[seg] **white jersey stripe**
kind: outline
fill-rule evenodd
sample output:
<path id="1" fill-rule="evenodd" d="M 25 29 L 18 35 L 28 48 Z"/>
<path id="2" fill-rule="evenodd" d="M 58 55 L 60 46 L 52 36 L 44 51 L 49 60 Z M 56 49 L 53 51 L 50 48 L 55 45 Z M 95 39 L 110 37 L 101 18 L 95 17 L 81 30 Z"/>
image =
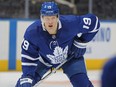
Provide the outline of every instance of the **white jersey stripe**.
<path id="1" fill-rule="evenodd" d="M 37 66 L 37 64 L 35 63 L 26 63 L 22 62 L 22 66 Z"/>
<path id="2" fill-rule="evenodd" d="M 39 56 L 38 58 L 34 58 L 27 55 L 21 54 L 21 57 L 34 61 L 37 60 L 39 60 Z"/>
<path id="3" fill-rule="evenodd" d="M 21 57 L 28 59 L 33 61 L 38 60 L 45 65 L 49 67 L 53 66 L 52 65 L 48 63 L 47 63 L 43 60 L 41 56 L 40 56 L 37 58 L 33 58 L 27 55 L 22 54 Z M 27 64 L 25 65 L 31 65 L 30 63 L 22 63 L 23 65 Z M 35 64 L 32 64 L 32 66 L 33 65 Z"/>
<path id="4" fill-rule="evenodd" d="M 74 43 L 73 43 L 76 47 L 81 48 L 86 48 L 87 44 L 88 43 L 81 43 L 74 40 Z"/>
<path id="5" fill-rule="evenodd" d="M 98 23 L 98 17 L 96 17 L 96 23 L 94 28 L 91 32 L 90 30 L 90 33 L 95 32 L 96 32 L 100 29 L 97 29 Z"/>
<path id="6" fill-rule="evenodd" d="M 24 79 L 20 79 L 20 85 L 21 85 L 25 83 L 31 83 L 32 85 L 32 79 L 28 78 L 22 78 Z"/>

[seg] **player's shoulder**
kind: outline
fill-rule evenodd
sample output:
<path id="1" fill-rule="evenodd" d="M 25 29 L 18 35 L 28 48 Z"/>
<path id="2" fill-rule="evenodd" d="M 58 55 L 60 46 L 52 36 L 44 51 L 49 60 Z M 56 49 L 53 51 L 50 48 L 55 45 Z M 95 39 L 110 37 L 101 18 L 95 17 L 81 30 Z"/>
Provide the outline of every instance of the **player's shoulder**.
<path id="1" fill-rule="evenodd" d="M 95 23 L 93 22 L 97 23 L 95 22 L 100 20 L 98 18 L 95 14 L 89 14 L 91 13 L 83 15 L 82 14 L 79 18 L 81 23 L 81 21 L 82 21 L 86 23 L 87 22 L 92 22 Z"/>
<path id="2" fill-rule="evenodd" d="M 28 39 L 27 38 L 29 39 L 30 38 L 37 38 L 38 36 L 39 34 L 40 36 L 41 30 L 41 25 L 42 27 L 41 22 L 40 20 L 37 20 L 35 21 L 30 25 L 29 26 L 26 30 L 24 36 L 24 38 Z"/>
<path id="3" fill-rule="evenodd" d="M 98 17 L 94 14 L 89 13 L 87 14 L 79 16 L 82 17 L 86 17 L 91 18 Z"/>
<path id="4" fill-rule="evenodd" d="M 37 28 L 41 26 L 41 21 L 39 20 L 34 21 L 31 25 L 29 25 L 26 31 L 29 32 L 33 31 L 37 29 L 39 29 Z"/>
<path id="5" fill-rule="evenodd" d="M 71 22 L 76 21 L 77 22 L 79 17 L 75 15 L 60 15 L 60 20 L 66 22 Z"/>
<path id="6" fill-rule="evenodd" d="M 80 23 L 81 22 L 85 20 L 85 21 L 90 19 L 92 22 L 97 20 L 99 18 L 94 14 L 92 14 L 88 13 L 90 14 L 80 15 L 62 15 L 60 16 L 60 20 L 67 22 L 74 22 L 75 21 Z"/>
<path id="7" fill-rule="evenodd" d="M 42 25 L 41 26 L 41 21 L 39 20 L 34 21 L 31 25 L 30 24 L 26 30 L 25 35 L 26 33 L 30 34 L 34 34 L 39 33 L 40 29 Z"/>
<path id="8" fill-rule="evenodd" d="M 91 32 L 97 32 L 98 31 L 100 26 L 100 22 L 98 18 L 95 14 L 84 14 L 86 15 L 81 15 L 80 18 L 79 22 L 81 27 L 84 29 L 86 30 L 84 31 Z"/>

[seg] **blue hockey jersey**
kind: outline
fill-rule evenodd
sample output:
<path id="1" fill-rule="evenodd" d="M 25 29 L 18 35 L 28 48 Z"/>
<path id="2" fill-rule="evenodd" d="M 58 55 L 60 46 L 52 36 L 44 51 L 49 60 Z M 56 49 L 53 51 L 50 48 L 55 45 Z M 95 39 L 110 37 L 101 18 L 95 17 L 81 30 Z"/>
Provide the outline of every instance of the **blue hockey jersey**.
<path id="1" fill-rule="evenodd" d="M 91 14 L 87 14 L 87 15 L 78 16 L 70 15 L 61 15 L 59 18 L 58 26 L 59 24 L 58 30 L 56 35 L 51 35 L 44 29 L 44 25 L 43 27 L 42 24 L 40 20 L 35 21 L 34 23 L 30 25 L 26 31 L 24 36 L 24 40 L 22 44 L 22 55 L 21 53 L 22 61 L 23 73 L 31 72 L 30 73 L 34 70 L 37 65 L 38 61 L 40 61 L 47 66 L 50 66 L 59 64 L 68 57 L 69 50 L 71 49 L 71 46 L 74 40 L 74 37 L 77 37 L 83 40 L 83 42 L 88 42 L 92 40 L 92 39 L 98 31 L 99 29 L 100 24 L 98 19 L 95 15 Z"/>

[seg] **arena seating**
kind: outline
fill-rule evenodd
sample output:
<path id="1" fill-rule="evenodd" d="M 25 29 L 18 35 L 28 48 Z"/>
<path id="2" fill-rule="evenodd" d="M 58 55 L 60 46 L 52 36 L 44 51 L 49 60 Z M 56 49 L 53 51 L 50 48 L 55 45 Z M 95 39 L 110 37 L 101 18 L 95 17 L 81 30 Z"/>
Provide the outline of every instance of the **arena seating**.
<path id="1" fill-rule="evenodd" d="M 24 12 L 25 5 L 24 7 L 25 3 L 24 0 L 0 0 L 0 18 L 25 18 L 25 10 Z M 95 14 L 101 19 L 111 20 L 115 20 L 116 18 L 116 8 L 115 3 L 116 5 L 116 0 L 93 0 L 93 9 L 92 9 L 94 14 Z M 42 2 L 40 2 L 45 0 L 38 0 L 39 2 L 32 3 L 32 1 L 30 0 L 29 3 L 29 18 L 31 18 L 35 19 L 39 17 L 39 12 L 41 5 Z M 78 12 L 77 10 L 77 15 L 81 15 L 89 13 L 88 12 L 88 1 L 90 0 L 79 0 L 77 4 L 76 2 L 77 7 L 76 5 Z M 72 9 L 70 7 L 60 4 L 58 4 L 61 10 L 60 11 L 61 14 L 73 14 Z"/>

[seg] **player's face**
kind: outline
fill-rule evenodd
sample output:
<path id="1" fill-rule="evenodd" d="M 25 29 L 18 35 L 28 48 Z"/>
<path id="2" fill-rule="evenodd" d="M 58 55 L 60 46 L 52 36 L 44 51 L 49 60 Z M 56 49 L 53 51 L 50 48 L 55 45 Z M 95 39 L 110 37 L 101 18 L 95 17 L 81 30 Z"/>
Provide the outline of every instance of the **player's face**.
<path id="1" fill-rule="evenodd" d="M 56 34 L 57 32 L 58 18 L 57 16 L 43 16 L 42 18 L 45 28 L 48 32 L 50 34 Z"/>

